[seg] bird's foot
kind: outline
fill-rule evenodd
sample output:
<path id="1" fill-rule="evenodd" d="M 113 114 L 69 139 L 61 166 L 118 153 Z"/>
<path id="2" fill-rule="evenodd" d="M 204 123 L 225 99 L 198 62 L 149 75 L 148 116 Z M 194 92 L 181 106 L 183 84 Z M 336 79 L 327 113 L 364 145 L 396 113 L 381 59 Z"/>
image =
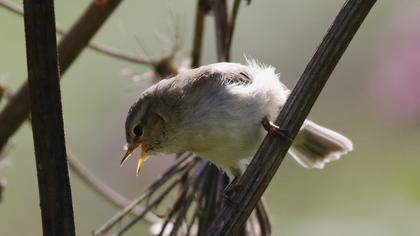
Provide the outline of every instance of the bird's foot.
<path id="1" fill-rule="evenodd" d="M 267 131 L 269 135 L 274 136 L 280 137 L 287 140 L 288 141 L 292 142 L 292 140 L 289 135 L 289 131 L 286 129 L 282 129 L 271 121 L 270 121 L 266 118 L 264 118 L 261 123 L 266 131 Z"/>

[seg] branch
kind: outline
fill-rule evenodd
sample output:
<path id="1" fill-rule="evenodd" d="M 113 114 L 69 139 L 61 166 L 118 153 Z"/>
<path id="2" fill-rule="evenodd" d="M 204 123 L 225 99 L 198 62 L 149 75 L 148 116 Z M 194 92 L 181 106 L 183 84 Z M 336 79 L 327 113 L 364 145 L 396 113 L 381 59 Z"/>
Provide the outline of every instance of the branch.
<path id="1" fill-rule="evenodd" d="M 67 165 L 60 90 L 55 27 L 53 0 L 24 0 L 25 16 L 24 14 L 27 61 L 28 77 L 32 111 L 32 125 L 36 162 L 42 219 L 44 235 L 57 235 L 70 236 L 75 234 L 71 193 Z"/>
<path id="2" fill-rule="evenodd" d="M 227 196 L 232 204 L 225 204 L 210 228 L 206 235 L 236 235 L 242 227 L 248 217 L 260 198 L 280 165 L 290 146 L 294 137 L 295 137 L 329 77 L 354 35 L 361 24 L 376 1 L 374 0 L 349 0 L 341 10 L 334 21 L 302 75 L 276 120 L 281 129 L 285 131 L 286 138 L 267 136 L 243 175 L 233 183 L 233 191 Z"/>
<path id="3" fill-rule="evenodd" d="M 0 80 L 0 103 L 2 100 L 3 96 L 7 93 L 7 89 L 3 82 L 3 81 Z"/>
<path id="4" fill-rule="evenodd" d="M 90 186 L 93 190 L 99 194 L 105 199 L 112 204 L 118 207 L 122 208 L 128 205 L 130 201 L 122 195 L 114 190 L 103 182 L 97 177 L 93 174 L 75 157 L 71 153 L 67 153 L 67 157 L 70 169 L 85 183 Z M 160 221 L 160 217 L 157 216 L 151 212 L 147 212 L 145 217 L 149 222 L 154 223 Z M 139 206 L 135 206 L 131 211 L 135 216 L 141 214 L 145 209 Z"/>
<path id="5" fill-rule="evenodd" d="M 206 13 L 211 9 L 208 5 L 207 0 L 198 0 L 197 3 L 196 18 L 195 23 L 194 36 L 193 43 L 192 56 L 191 67 L 194 68 L 199 67 L 201 58 L 202 49 L 202 45 L 204 28 L 204 21 Z"/>
<path id="6" fill-rule="evenodd" d="M 151 61 L 146 58 L 145 56 L 128 52 L 125 52 L 115 48 L 108 46 L 104 44 L 92 41 L 86 46 L 95 51 L 111 57 L 129 62 L 140 64 L 149 65 L 151 64 Z M 0 0 L 0 5 L 14 13 L 18 15 L 23 16 L 23 11 L 22 7 L 18 4 L 12 1 L 8 0 Z M 57 34 L 62 35 L 66 35 L 66 31 L 63 27 L 56 26 L 56 30 Z"/>
<path id="7" fill-rule="evenodd" d="M 110 56 L 119 59 L 129 62 L 145 65 L 152 65 L 153 61 L 152 61 L 148 59 L 144 56 L 140 54 L 136 54 L 128 52 L 125 52 L 119 49 L 114 48 L 104 44 L 93 41 L 92 41 L 88 44 L 88 48 L 89 48 L 104 55 Z"/>
<path id="8" fill-rule="evenodd" d="M 165 221 L 163 225 L 161 231 L 161 235 L 165 230 L 165 229 L 173 215 L 176 209 L 182 208 L 186 212 L 189 206 L 188 202 L 192 202 L 194 194 L 189 187 L 184 186 L 182 190 L 179 197 L 175 202 L 174 207 Z M 160 203 L 172 190 L 174 190 L 176 185 L 182 181 L 183 175 L 179 175 L 170 183 L 169 183 L 165 190 L 160 193 L 152 203 L 148 204 L 147 208 L 150 209 L 154 207 Z M 202 174 L 206 163 L 201 163 L 198 168 L 200 170 L 196 172 L 192 175 L 196 175 L 194 177 L 189 179 L 189 186 L 194 189 L 198 183 L 199 176 L 196 174 Z M 137 223 L 141 219 L 140 217 L 136 217 L 127 224 L 120 229 L 112 236 L 117 236 L 121 235 Z M 181 222 L 177 221 L 172 230 L 172 232 L 177 232 L 177 227 Z M 188 195 L 188 199 L 186 202 L 185 200 L 187 193 L 191 193 Z"/>
<path id="9" fill-rule="evenodd" d="M 133 226 L 140 220 L 143 218 L 144 214 L 145 214 L 150 211 L 163 201 L 166 196 L 170 193 L 181 180 L 179 177 L 178 177 L 170 183 L 168 185 L 157 198 L 153 200 L 150 204 L 147 205 L 144 211 L 133 219 L 126 225 L 119 229 L 117 233 L 113 234 L 114 235 L 121 235 L 131 228 Z"/>
<path id="10" fill-rule="evenodd" d="M 73 25 L 69 31 L 61 40 L 58 46 L 60 71 L 62 75 L 67 70 L 105 21 L 111 14 L 122 0 L 108 0 L 103 3 L 93 0 L 87 9 Z M 27 83 L 24 83 L 14 96 L 10 100 L 0 114 L 0 150 L 2 150 L 11 136 L 12 136 L 29 115 L 30 109 L 29 89 Z"/>
<path id="11" fill-rule="evenodd" d="M 182 173 L 189 171 L 197 162 L 195 158 L 189 154 L 179 159 L 179 161 L 162 174 L 162 176 L 155 181 L 148 187 L 146 189 L 141 195 L 134 200 L 123 209 L 118 212 L 105 223 L 94 232 L 94 235 L 103 235 L 111 229 L 114 225 L 122 220 L 124 216 L 130 213 L 134 208 L 136 206 L 149 197 L 154 193 L 161 187 L 167 183 L 171 178 Z M 146 208 L 147 211 L 151 209 Z"/>
<path id="12" fill-rule="evenodd" d="M 231 46 L 233 38 L 233 33 L 235 28 L 236 22 L 237 17 L 240 5 L 242 0 L 235 0 L 234 3 L 228 26 L 229 26 L 227 39 L 226 46 L 226 57 L 229 61 L 231 57 Z"/>
<path id="13" fill-rule="evenodd" d="M 228 30 L 228 22 L 227 7 L 226 0 L 214 0 L 213 3 L 212 9 L 214 13 L 215 19 L 216 37 L 217 49 L 217 53 L 218 61 L 229 61 L 228 54 L 226 49 L 227 43 L 226 45 L 227 40 Z"/>

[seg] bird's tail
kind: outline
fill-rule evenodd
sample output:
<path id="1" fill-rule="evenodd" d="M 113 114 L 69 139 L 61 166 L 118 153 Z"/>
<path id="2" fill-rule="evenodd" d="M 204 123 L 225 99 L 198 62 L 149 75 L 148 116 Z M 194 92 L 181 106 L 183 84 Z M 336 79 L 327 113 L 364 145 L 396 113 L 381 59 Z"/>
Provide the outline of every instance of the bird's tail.
<path id="1" fill-rule="evenodd" d="M 341 155 L 353 150 L 353 144 L 349 139 L 336 132 L 316 124 L 312 121 L 306 120 L 302 128 L 296 138 L 292 146 L 289 150 L 289 153 L 303 166 L 309 168 L 323 168 L 325 164 L 331 161 L 339 159 Z"/>

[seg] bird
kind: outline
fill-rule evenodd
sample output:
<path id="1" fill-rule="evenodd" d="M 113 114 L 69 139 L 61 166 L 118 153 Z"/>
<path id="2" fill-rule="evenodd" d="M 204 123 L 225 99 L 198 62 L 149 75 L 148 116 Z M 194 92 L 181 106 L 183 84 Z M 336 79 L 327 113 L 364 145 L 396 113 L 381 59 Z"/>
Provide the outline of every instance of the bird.
<path id="1" fill-rule="evenodd" d="M 291 91 L 281 81 L 273 66 L 265 65 L 253 60 L 247 60 L 246 64 L 223 62 L 206 65 L 193 69 L 186 69 L 169 78 L 161 80 L 144 91 L 129 109 L 125 123 L 126 145 L 126 152 L 121 161 L 121 166 L 137 148 L 141 148 L 141 153 L 137 164 L 136 175 L 138 175 L 146 157 L 172 153 L 191 152 L 201 158 L 209 161 L 226 172 L 235 176 L 240 175 L 246 162 L 252 158 L 267 133 L 267 123 L 275 131 L 276 125 L 272 123 L 283 107 Z M 338 159 L 343 155 L 353 150 L 353 144 L 349 139 L 341 134 L 306 119 L 288 152 L 301 166 L 308 168 L 324 168 L 326 163 Z"/>

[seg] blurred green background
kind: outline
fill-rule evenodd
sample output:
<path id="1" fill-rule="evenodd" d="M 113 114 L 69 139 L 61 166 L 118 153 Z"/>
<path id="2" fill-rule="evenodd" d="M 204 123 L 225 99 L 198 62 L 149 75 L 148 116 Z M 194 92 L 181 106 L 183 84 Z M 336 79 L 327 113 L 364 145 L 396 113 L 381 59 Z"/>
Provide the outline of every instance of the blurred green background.
<path id="1" fill-rule="evenodd" d="M 420 235 L 420 140 L 419 113 L 415 112 L 420 102 L 415 96 L 408 96 L 411 105 L 405 114 L 398 109 L 406 107 L 404 98 L 394 100 L 394 88 L 408 88 L 399 94 L 420 93 L 420 73 L 409 74 L 415 79 L 402 79 L 408 70 L 405 66 L 420 60 L 419 48 L 402 46 L 409 43 L 408 37 L 417 37 L 420 29 L 420 20 L 414 17 L 420 13 L 420 2 L 413 0 L 383 0 L 377 2 L 342 58 L 309 116 L 317 122 L 341 132 L 353 140 L 355 150 L 339 161 L 330 164 L 323 171 L 303 169 L 291 158 L 286 159 L 265 194 L 268 204 L 275 235 L 299 236 L 304 235 L 320 236 L 337 235 L 398 235 L 411 236 Z M 135 178 L 133 162 L 120 169 L 119 164 L 124 142 L 123 124 L 128 108 L 141 91 L 153 82 L 149 81 L 134 82 L 129 76 L 120 74 L 122 70 L 140 73 L 147 71 L 146 67 L 116 60 L 86 49 L 64 76 L 61 84 L 67 148 L 109 185 L 129 197 L 135 197 L 169 162 L 164 159 L 154 159 L 147 162 L 140 177 Z M 286 84 L 292 88 L 344 1 L 332 1 L 254 0 L 250 6 L 241 5 L 233 44 L 233 61 L 244 62 L 244 55 L 275 66 Z M 138 39 L 151 57 L 159 56 L 166 50 L 158 40 L 160 34 L 169 35 L 175 21 L 181 36 L 181 46 L 185 55 L 190 51 L 196 4 L 193 0 L 174 0 L 145 1 L 125 0 L 94 38 L 99 41 L 131 52 L 142 52 Z M 7 157 L 11 165 L 0 169 L 0 177 L 7 179 L 8 184 L 0 204 L 0 235 L 41 235 L 41 223 L 31 130 L 29 124 L 24 124 L 15 137 L 16 143 Z M 0 77 L 10 89 L 15 90 L 26 80 L 26 68 L 23 20 L 0 7 Z M 88 235 L 118 210 L 99 197 L 73 174 L 71 178 L 77 233 L 81 235 Z M 56 23 L 68 28 L 90 1 L 80 0 L 67 1 L 56 0 Z M 215 63 L 214 19 L 207 17 L 203 56 L 203 63 Z M 126 235 L 145 235 L 148 230 L 145 224 L 140 224 Z M 406 58 L 399 54 L 402 47 L 405 51 Z M 393 85 L 385 81 L 397 81 Z"/>

